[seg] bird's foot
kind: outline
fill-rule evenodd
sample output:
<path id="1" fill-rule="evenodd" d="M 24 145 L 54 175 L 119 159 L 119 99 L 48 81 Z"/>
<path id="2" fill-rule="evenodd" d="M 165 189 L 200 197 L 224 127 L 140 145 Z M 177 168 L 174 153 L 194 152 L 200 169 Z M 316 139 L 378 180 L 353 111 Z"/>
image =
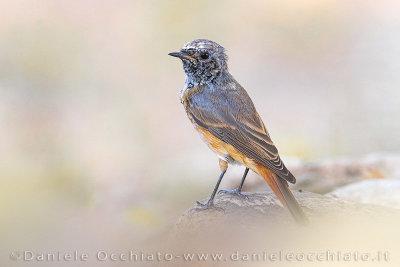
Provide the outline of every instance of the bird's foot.
<path id="1" fill-rule="evenodd" d="M 237 196 L 241 198 L 248 199 L 249 197 L 247 195 L 243 194 L 239 188 L 236 188 L 232 190 L 221 190 L 217 193 L 220 194 L 229 194 Z"/>
<path id="2" fill-rule="evenodd" d="M 224 209 L 220 207 L 216 207 L 213 202 L 214 201 L 210 200 L 206 203 L 200 202 L 201 201 L 196 201 L 196 203 L 197 203 L 199 207 L 195 208 L 198 210 L 203 210 L 212 209 L 218 211 L 224 212 L 225 211 Z"/>

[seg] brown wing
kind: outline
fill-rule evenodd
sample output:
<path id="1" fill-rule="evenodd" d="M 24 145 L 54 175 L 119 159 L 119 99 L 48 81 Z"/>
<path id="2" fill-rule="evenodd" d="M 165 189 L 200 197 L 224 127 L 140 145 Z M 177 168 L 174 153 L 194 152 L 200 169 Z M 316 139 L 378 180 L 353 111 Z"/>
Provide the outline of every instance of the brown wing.
<path id="1" fill-rule="evenodd" d="M 252 102 L 246 91 L 242 87 L 236 83 L 234 90 L 215 90 L 205 93 L 196 94 L 192 96 L 186 108 L 189 116 L 200 126 L 206 129 L 215 136 L 221 140 L 233 146 L 247 157 L 252 159 L 273 171 L 279 177 L 291 183 L 295 183 L 295 178 L 285 166 L 279 156 L 278 152 Z"/>

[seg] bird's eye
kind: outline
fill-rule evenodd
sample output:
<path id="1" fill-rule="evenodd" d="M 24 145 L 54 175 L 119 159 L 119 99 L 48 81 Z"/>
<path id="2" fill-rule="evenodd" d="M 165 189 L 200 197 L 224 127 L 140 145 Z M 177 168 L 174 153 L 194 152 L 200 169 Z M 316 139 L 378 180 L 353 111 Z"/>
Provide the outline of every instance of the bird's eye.
<path id="1" fill-rule="evenodd" d="M 205 60 L 209 58 L 209 54 L 206 52 L 201 52 L 200 54 L 200 58 L 203 60 Z"/>

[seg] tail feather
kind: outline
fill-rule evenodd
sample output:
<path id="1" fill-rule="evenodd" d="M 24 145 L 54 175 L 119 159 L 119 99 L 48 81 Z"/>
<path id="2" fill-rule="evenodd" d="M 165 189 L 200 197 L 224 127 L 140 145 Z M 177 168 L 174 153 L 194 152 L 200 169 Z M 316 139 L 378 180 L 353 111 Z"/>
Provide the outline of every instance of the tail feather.
<path id="1" fill-rule="evenodd" d="M 285 208 L 286 208 L 294 219 L 298 224 L 305 225 L 309 222 L 307 217 L 303 210 L 291 192 L 286 181 L 283 180 L 273 173 L 273 172 L 261 165 L 257 165 L 257 169 L 259 173 L 264 179 L 268 184 L 272 190 L 276 195 Z"/>

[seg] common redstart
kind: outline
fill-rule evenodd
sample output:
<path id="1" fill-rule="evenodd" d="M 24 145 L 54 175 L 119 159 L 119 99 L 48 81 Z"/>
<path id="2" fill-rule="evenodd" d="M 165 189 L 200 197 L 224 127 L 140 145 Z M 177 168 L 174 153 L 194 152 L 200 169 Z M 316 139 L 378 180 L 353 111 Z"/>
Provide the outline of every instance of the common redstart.
<path id="1" fill-rule="evenodd" d="M 181 101 L 190 120 L 194 127 L 212 151 L 216 153 L 219 159 L 219 166 L 222 171 L 210 198 L 207 203 L 196 202 L 203 208 L 215 208 L 213 201 L 221 181 L 227 169 L 229 164 L 240 164 L 246 167 L 243 177 L 238 187 L 233 190 L 223 190 L 224 193 L 230 193 L 242 196 L 241 190 L 249 169 L 262 176 L 287 210 L 297 222 L 304 224 L 309 220 L 288 187 L 288 182 L 295 183 L 296 179 L 283 163 L 274 144 L 271 139 L 253 103 L 245 89 L 240 85 L 228 71 L 227 62 L 227 56 L 223 47 L 216 43 L 205 39 L 197 39 L 188 43 L 178 52 L 169 53 L 170 56 L 181 58 L 186 76 L 186 81 L 180 95 Z"/>

